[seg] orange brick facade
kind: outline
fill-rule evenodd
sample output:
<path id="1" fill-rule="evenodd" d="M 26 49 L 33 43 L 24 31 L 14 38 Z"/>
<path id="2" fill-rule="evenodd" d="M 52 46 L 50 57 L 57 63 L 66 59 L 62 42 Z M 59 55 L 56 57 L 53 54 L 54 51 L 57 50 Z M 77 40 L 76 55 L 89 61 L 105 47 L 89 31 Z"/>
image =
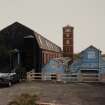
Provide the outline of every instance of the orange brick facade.
<path id="1" fill-rule="evenodd" d="M 47 64 L 50 59 L 54 58 L 58 58 L 62 56 L 62 53 L 50 51 L 44 50 L 42 52 L 42 64 Z"/>

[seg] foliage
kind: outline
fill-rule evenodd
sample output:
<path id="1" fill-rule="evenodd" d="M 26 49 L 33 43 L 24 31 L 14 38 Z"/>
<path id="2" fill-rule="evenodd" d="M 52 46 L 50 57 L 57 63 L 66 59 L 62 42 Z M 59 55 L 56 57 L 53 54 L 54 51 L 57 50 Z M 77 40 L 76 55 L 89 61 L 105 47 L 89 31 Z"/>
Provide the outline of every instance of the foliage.
<path id="1" fill-rule="evenodd" d="M 76 53 L 78 54 L 74 54 L 74 60 L 77 59 L 81 58 L 80 57 L 80 53 Z"/>
<path id="2" fill-rule="evenodd" d="M 37 105 L 36 102 L 38 99 L 39 98 L 35 95 L 32 95 L 24 93 L 24 94 L 19 95 L 21 96 L 14 97 L 16 98 L 12 101 L 8 103 L 10 104 L 7 105 Z"/>
<path id="3" fill-rule="evenodd" d="M 22 79 L 24 78 L 25 80 L 26 76 L 26 72 L 27 74 L 26 68 L 21 66 L 22 65 L 17 65 L 16 69 L 15 67 L 15 72 L 20 75 Z"/>

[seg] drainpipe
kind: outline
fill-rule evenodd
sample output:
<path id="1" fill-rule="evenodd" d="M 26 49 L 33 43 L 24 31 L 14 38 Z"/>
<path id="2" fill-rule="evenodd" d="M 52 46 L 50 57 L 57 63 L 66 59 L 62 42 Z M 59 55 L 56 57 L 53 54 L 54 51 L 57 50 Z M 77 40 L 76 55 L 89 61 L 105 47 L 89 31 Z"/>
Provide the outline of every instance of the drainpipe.
<path id="1" fill-rule="evenodd" d="M 10 69 L 12 69 L 12 57 L 10 52 Z"/>
<path id="2" fill-rule="evenodd" d="M 20 64 L 20 53 L 18 49 L 17 52 L 18 50 L 17 57 L 17 63 Z"/>
<path id="3" fill-rule="evenodd" d="M 99 75 L 98 74 L 99 78 L 98 78 L 100 82 L 100 52 L 99 50 L 98 57 L 98 61 L 99 65 L 98 63 Z"/>

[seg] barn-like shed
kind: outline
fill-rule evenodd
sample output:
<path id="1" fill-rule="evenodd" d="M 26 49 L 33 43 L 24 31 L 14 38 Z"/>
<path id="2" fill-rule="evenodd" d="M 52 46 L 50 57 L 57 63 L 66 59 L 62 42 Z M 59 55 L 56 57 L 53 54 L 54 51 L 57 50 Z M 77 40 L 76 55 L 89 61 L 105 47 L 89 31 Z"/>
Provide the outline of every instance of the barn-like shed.
<path id="1" fill-rule="evenodd" d="M 10 50 L 11 48 L 10 60 L 10 65 L 8 65 L 12 68 L 15 68 L 17 64 L 19 64 L 30 69 L 30 70 L 34 68 L 35 70 L 35 72 L 41 72 L 41 68 L 50 60 L 48 59 L 59 57 L 63 56 L 62 55 L 62 53 L 61 48 L 49 40 L 47 39 L 43 36 L 33 30 L 22 24 L 17 22 L 14 23 L 8 26 L 0 31 L 0 36 L 3 36 L 5 40 L 5 44 Z"/>

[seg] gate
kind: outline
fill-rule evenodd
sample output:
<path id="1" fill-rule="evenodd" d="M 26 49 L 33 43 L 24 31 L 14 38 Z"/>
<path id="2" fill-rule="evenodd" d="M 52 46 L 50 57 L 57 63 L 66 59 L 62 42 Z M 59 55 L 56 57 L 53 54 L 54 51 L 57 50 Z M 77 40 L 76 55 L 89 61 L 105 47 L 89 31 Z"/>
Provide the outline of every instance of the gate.
<path id="1" fill-rule="evenodd" d="M 80 76 L 79 80 L 82 82 L 95 82 L 99 81 L 99 72 L 96 70 L 82 70 L 81 69 L 80 74 L 79 78 Z"/>

